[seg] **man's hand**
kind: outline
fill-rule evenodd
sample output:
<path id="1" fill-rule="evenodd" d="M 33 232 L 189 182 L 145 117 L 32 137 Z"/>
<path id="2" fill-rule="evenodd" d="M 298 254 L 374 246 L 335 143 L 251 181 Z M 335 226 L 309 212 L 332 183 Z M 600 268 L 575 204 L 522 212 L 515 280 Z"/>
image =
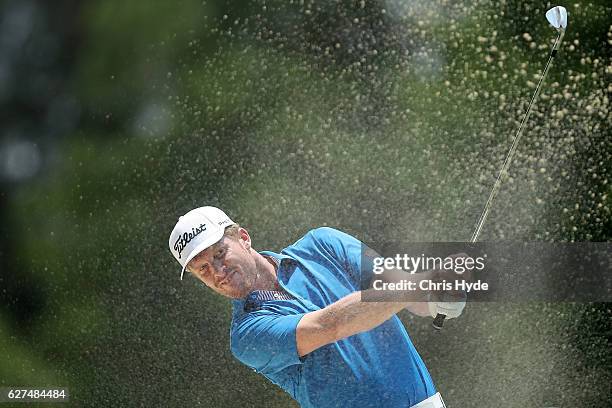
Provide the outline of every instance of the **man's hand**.
<path id="1" fill-rule="evenodd" d="M 441 296 L 432 293 L 428 304 L 430 315 L 435 318 L 439 314 L 445 315 L 447 319 L 459 317 L 465 307 L 466 301 L 466 296 L 460 296 L 448 295 L 448 294 Z"/>
<path id="2" fill-rule="evenodd" d="M 434 291 L 430 291 L 428 305 L 430 315 L 435 318 L 438 314 L 445 315 L 447 319 L 459 317 L 465 307 L 467 295 L 463 290 L 454 290 Z M 446 281 L 450 283 L 454 286 L 456 281 L 461 280 L 470 281 L 472 277 L 472 271 L 468 269 L 460 274 L 451 270 L 439 270 L 433 271 L 434 280 L 438 282 Z M 469 256 L 465 253 L 461 253 L 449 256 L 451 258 L 464 258 Z"/>

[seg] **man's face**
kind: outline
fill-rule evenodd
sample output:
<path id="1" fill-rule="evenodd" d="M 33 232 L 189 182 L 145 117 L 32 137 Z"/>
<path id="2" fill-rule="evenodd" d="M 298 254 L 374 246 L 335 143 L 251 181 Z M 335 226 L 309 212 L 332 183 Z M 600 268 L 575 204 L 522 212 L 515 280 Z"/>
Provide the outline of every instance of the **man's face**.
<path id="1" fill-rule="evenodd" d="M 255 261 L 251 253 L 251 243 L 249 234 L 241 227 L 239 233 L 239 238 L 224 236 L 219 242 L 203 251 L 189 262 L 188 269 L 199 279 L 214 291 L 228 297 L 237 299 L 246 297 L 253 289 L 257 276 L 257 270 Z"/>

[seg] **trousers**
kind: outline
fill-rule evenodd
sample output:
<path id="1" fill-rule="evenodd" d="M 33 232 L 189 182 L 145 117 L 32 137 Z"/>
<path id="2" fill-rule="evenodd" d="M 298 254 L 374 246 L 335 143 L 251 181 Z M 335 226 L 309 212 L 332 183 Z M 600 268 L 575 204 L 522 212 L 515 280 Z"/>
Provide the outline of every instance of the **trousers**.
<path id="1" fill-rule="evenodd" d="M 446 406 L 443 401 L 441 396 L 440 393 L 437 393 L 432 396 L 416 404 L 409 408 L 446 408 Z"/>

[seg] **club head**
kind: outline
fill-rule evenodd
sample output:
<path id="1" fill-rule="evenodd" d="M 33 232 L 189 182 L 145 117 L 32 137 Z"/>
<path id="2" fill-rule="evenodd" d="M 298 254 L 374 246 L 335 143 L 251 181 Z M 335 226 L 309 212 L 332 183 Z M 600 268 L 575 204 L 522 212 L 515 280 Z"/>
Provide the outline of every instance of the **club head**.
<path id="1" fill-rule="evenodd" d="M 559 31 L 565 30 L 567 26 L 567 10 L 562 6 L 557 6 L 552 8 L 546 12 L 546 17 L 548 21 L 553 27 Z"/>

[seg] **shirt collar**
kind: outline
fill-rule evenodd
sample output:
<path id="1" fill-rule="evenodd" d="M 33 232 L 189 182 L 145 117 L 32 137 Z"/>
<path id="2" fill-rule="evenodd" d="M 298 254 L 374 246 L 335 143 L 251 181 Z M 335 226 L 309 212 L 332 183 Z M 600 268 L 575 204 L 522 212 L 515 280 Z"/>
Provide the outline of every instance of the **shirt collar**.
<path id="1" fill-rule="evenodd" d="M 260 251 L 259 254 L 269 256 L 279 261 L 279 265 L 282 261 L 287 259 L 293 261 L 293 260 L 294 259 L 287 255 L 273 252 L 271 251 Z"/>
<path id="2" fill-rule="evenodd" d="M 286 290 L 283 286 L 284 282 L 279 279 L 280 272 L 284 270 L 283 265 L 284 262 L 295 262 L 295 260 L 289 256 L 284 254 L 277 253 L 270 251 L 261 251 L 259 252 L 261 255 L 265 255 L 277 260 L 278 264 L 277 273 L 277 278 L 281 283 L 281 287 Z M 245 304 L 246 298 L 241 299 L 233 299 L 232 301 L 234 305 L 237 309 L 241 310 Z"/>

